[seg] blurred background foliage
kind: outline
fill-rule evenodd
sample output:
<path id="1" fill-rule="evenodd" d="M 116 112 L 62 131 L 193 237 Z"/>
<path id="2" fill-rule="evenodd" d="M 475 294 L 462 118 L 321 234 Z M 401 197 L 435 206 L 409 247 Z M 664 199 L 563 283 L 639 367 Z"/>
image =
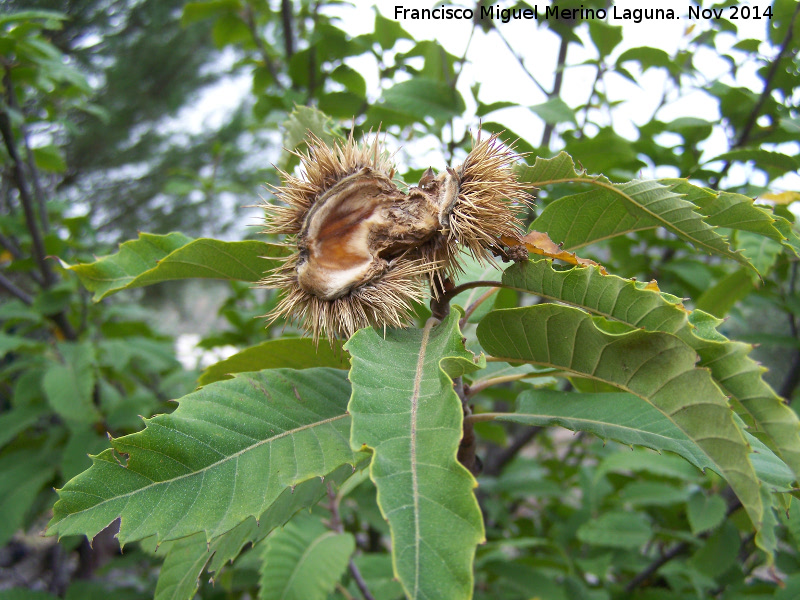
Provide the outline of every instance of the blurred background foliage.
<path id="1" fill-rule="evenodd" d="M 194 389 L 201 365 L 195 358 L 176 359 L 174 333 L 201 332 L 199 349 L 244 348 L 281 334 L 281 328 L 265 331 L 260 319 L 276 299 L 247 285 L 154 288 L 121 294 L 96 304 L 53 257 L 74 264 L 108 252 L 138 231 L 238 238 L 251 235 L 259 186 L 280 181 L 273 163 L 290 170 L 297 164 L 282 148 L 299 147 L 310 120 L 322 131 L 347 120 L 358 134 L 380 127 L 400 152 L 400 177 L 413 184 L 429 164 L 456 163 L 470 147 L 469 130 L 505 131 L 521 151 L 547 157 L 565 149 L 589 170 L 621 182 L 653 166 L 708 187 L 753 196 L 792 222 L 800 191 L 782 187 L 800 163 L 800 6 L 793 0 L 774 0 L 760 39 L 739 38 L 731 51 L 719 41 L 736 32 L 735 22 L 719 19 L 686 34 L 686 43 L 674 55 L 650 46 L 618 50 L 624 34 L 619 26 L 569 21 L 540 22 L 527 47 L 504 47 L 501 23 L 475 22 L 474 35 L 496 36 L 498 61 L 537 61 L 535 38 L 547 27 L 560 39 L 553 80 L 540 87 L 548 99 L 532 106 L 482 101 L 481 80 L 464 81 L 467 56 L 455 56 L 434 40 L 417 40 L 388 14 L 375 10 L 373 31 L 353 37 L 333 4 L 307 0 L 181 0 L 0 0 L 0 133 L 0 576 L 0 598 L 95 598 L 111 589 L 117 598 L 153 597 L 162 554 L 143 543 L 120 554 L 111 530 L 95 540 L 40 538 L 58 486 L 90 464 L 85 452 L 104 449 L 106 431 L 115 437 L 142 428 L 141 417 L 172 410 L 169 401 Z M 565 599 L 800 598 L 800 535 L 796 525 L 783 529 L 775 568 L 765 569 L 741 514 L 725 505 L 720 479 L 643 450 L 631 451 L 586 436 L 486 424 L 479 427 L 485 467 L 480 493 L 489 539 L 476 558 L 476 597 Z M 619 276 L 658 280 L 660 288 L 726 320 L 724 334 L 759 345 L 754 354 L 770 370 L 765 377 L 788 402 L 796 397 L 800 374 L 798 261 L 767 240 L 739 232 L 731 241 L 765 266 L 763 280 L 733 264 L 697 254 L 663 230 L 645 230 L 580 249 Z M 367 480 L 347 496 L 340 517 L 367 555 L 361 567 L 380 599 L 401 597 L 387 558 L 387 530 Z M 608 97 L 604 83 L 609 76 L 636 80 L 651 68 L 668 74 L 659 109 L 631 140 L 616 133 L 607 116 L 622 106 Z M 251 598 L 257 585 L 256 563 L 245 558 L 201 586 L 202 598 Z M 717 101 L 718 117 L 708 121 L 691 114 L 661 121 L 661 106 L 699 90 Z M 589 100 L 563 96 L 563 79 L 588 64 L 595 72 Z M 486 409 L 512 404 L 525 382 L 486 389 L 475 401 Z M 513 107 L 541 126 L 542 136 L 522 138 L 502 111 Z M 710 81 L 694 61 L 700 50 L 716 52 L 730 68 Z M 755 65 L 759 86 L 743 86 L 736 75 L 743 65 Z M 359 597 L 355 583 L 344 578 L 333 598 Z M 555 188 L 537 198 L 536 214 L 562 194 Z M 578 65 L 569 59 L 577 46 L 594 56 Z M 356 58 L 377 68 L 377 80 L 365 78 Z M 498 294 L 495 306 L 517 304 L 513 291 Z M 196 124 L 199 105 L 222 105 Z M 717 153 L 707 155 L 711 136 L 725 141 Z M 560 4 L 604 7 L 603 0 L 582 0 Z M 296 106 L 314 108 L 300 119 L 288 117 Z"/>

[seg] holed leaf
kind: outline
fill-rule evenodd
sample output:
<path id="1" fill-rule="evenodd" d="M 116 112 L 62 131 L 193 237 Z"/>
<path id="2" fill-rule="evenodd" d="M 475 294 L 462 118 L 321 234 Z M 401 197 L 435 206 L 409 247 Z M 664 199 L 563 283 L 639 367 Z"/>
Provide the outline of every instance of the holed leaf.
<path id="1" fill-rule="evenodd" d="M 727 399 L 715 384 L 707 370 L 696 368 L 696 353 L 674 335 L 633 329 L 623 333 L 607 333 L 609 323 L 575 308 L 551 304 L 542 304 L 537 306 L 492 311 L 477 327 L 478 338 L 486 351 L 503 360 L 517 360 L 560 369 L 609 384 L 638 396 L 653 405 L 699 446 L 714 464 L 714 470 L 727 479 L 759 532 L 764 518 L 759 482 L 748 456 L 749 448 L 727 405 Z"/>
<path id="2" fill-rule="evenodd" d="M 98 301 L 119 290 L 135 288 L 171 280 L 194 278 L 230 279 L 254 282 L 262 278 L 264 272 L 278 265 L 275 259 L 286 255 L 286 250 L 281 246 L 259 241 L 247 241 L 229 242 L 204 238 L 194 240 L 180 233 L 175 232 L 165 235 L 139 233 L 139 239 L 124 242 L 117 253 L 99 259 L 93 263 L 72 265 L 61 263 L 64 267 L 76 273 L 85 287 L 94 293 L 94 300 Z"/>
<path id="3" fill-rule="evenodd" d="M 91 538 L 116 518 L 121 518 L 119 537 L 120 544 L 155 535 L 158 541 L 176 539 L 202 531 L 209 540 L 231 529 L 249 517 L 260 517 L 284 491 L 311 478 L 325 476 L 344 464 L 354 465 L 358 458 L 349 447 L 349 418 L 345 409 L 350 389 L 343 371 L 331 369 L 310 369 L 302 371 L 274 370 L 239 375 L 231 380 L 214 383 L 183 398 L 175 412 L 145 420 L 147 427 L 140 432 L 111 440 L 112 447 L 93 457 L 93 465 L 61 488 L 48 532 L 56 535 L 84 534 Z"/>
<path id="4" fill-rule="evenodd" d="M 423 330 L 395 330 L 387 332 L 385 341 L 373 328 L 356 332 L 346 346 L 352 357 L 351 380 L 354 392 L 348 409 L 352 417 L 351 442 L 354 449 L 371 448 L 374 454 L 369 472 L 378 489 L 378 503 L 391 528 L 394 570 L 408 597 L 415 600 L 441 598 L 471 598 L 473 585 L 472 563 L 476 546 L 485 538 L 481 515 L 473 490 L 476 481 L 456 458 L 462 431 L 463 410 L 451 378 L 476 369 L 472 354 L 464 349 L 458 325 L 459 312 L 455 310 L 436 327 L 430 319 Z"/>

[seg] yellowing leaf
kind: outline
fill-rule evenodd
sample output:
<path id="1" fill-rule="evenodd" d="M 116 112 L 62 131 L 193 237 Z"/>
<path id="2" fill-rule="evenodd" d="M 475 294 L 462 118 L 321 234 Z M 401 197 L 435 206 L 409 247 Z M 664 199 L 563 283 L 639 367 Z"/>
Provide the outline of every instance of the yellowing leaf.
<path id="1" fill-rule="evenodd" d="M 644 289 L 647 290 L 658 292 L 660 293 L 660 289 L 656 280 L 654 279 L 644 286 Z"/>
<path id="2" fill-rule="evenodd" d="M 762 194 L 759 198 L 759 200 L 765 200 L 773 202 L 780 205 L 788 205 L 796 201 L 800 200 L 800 192 L 794 191 L 783 191 L 785 192 L 773 193 L 768 193 Z"/>
<path id="3" fill-rule="evenodd" d="M 529 252 L 547 257 L 561 260 L 570 264 L 581 266 L 597 266 L 602 274 L 607 275 L 607 272 L 603 266 L 589 259 L 581 258 L 574 253 L 563 250 L 561 246 L 553 242 L 547 233 L 536 231 L 531 231 L 526 235 L 516 240 L 508 236 L 503 236 L 501 241 L 510 247 L 516 246 L 522 244 L 527 248 Z"/>

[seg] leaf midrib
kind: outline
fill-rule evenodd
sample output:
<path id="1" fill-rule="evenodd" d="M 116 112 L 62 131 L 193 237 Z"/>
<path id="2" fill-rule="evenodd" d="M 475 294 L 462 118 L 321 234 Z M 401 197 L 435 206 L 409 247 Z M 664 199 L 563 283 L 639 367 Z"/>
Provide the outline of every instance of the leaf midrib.
<path id="1" fill-rule="evenodd" d="M 435 322 L 432 318 L 427 321 L 423 330 L 420 346 L 420 351 L 417 362 L 411 400 L 411 412 L 410 441 L 411 463 L 410 467 L 412 480 L 412 496 L 414 504 L 414 529 L 415 577 L 413 598 L 417 598 L 419 591 L 420 557 L 421 550 L 420 546 L 419 497 L 419 489 L 416 454 L 417 432 L 417 422 L 422 376 L 426 351 L 431 331 Z"/>
<path id="2" fill-rule="evenodd" d="M 293 582 L 299 571 L 314 549 L 324 540 L 337 535 L 334 531 L 328 531 L 315 538 L 303 552 L 299 558 L 281 594 L 281 600 L 285 600 L 287 592 L 292 588 Z"/>
<path id="3" fill-rule="evenodd" d="M 592 374 L 582 372 L 563 366 L 558 366 L 548 361 L 538 361 L 526 359 L 504 357 L 492 355 L 495 358 L 507 362 L 527 363 L 531 364 L 555 367 L 578 376 L 607 384 L 632 394 L 640 398 L 658 410 L 683 433 L 691 440 L 695 441 L 680 425 L 673 420 L 672 415 L 668 414 L 651 402 L 649 398 L 633 390 L 622 384 L 604 379 Z M 724 473 L 728 471 L 720 466 L 717 460 L 712 457 L 698 444 L 699 447 L 718 471 L 720 473 Z M 718 406 L 718 404 L 710 402 L 703 403 Z M 696 404 L 690 406 L 696 406 Z"/>
<path id="4" fill-rule="evenodd" d="M 157 481 L 151 480 L 151 483 L 126 493 L 107 498 L 98 503 L 81 510 L 70 513 L 61 521 L 66 521 L 86 511 L 93 510 L 106 503 L 119 500 L 145 491 L 150 488 L 164 484 L 171 484 L 182 479 L 204 473 L 232 459 L 236 459 L 247 452 L 263 445 L 304 430 L 330 423 L 349 417 L 348 413 L 301 426 L 263 440 L 242 449 L 237 452 L 204 467 L 166 480 Z M 148 478 L 140 472 L 136 474 Z M 124 470 L 130 468 L 123 465 Z"/>
<path id="5" fill-rule="evenodd" d="M 692 235 L 685 231 L 679 229 L 673 224 L 635 200 L 631 195 L 623 192 L 612 184 L 607 184 L 601 180 L 580 176 L 578 177 L 569 177 L 538 181 L 534 182 L 536 186 L 540 186 L 564 183 L 581 183 L 598 186 L 630 201 L 655 220 L 662 226 L 672 231 L 678 230 L 682 235 L 691 240 L 698 246 L 708 249 L 712 254 L 719 253 L 719 249 L 698 239 L 695 235 Z M 741 259 L 736 252 L 729 251 L 729 256 L 736 256 L 741 262 Z M 696 213 L 701 220 L 703 216 Z"/>

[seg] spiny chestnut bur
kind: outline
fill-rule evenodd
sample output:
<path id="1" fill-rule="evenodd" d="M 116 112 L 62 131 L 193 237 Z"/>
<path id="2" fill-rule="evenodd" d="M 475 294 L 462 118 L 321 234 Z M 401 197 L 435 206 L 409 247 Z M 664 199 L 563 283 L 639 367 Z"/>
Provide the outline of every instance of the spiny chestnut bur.
<path id="1" fill-rule="evenodd" d="M 411 321 L 412 303 L 422 301 L 433 284 L 460 271 L 461 248 L 466 248 L 477 260 L 487 260 L 501 246 L 501 237 L 520 239 L 520 223 L 515 212 L 530 202 L 529 196 L 510 168 L 519 156 L 501 144 L 496 135 L 477 141 L 463 164 L 455 169 L 449 167 L 437 176 L 429 168 L 416 186 L 403 193 L 393 180 L 395 169 L 377 138 L 359 145 L 350 134 L 347 140 L 330 147 L 309 133 L 307 153 L 296 152 L 301 162 L 299 177 L 281 171 L 283 186 L 271 190 L 281 204 L 264 203 L 266 227 L 264 233 L 286 235 L 285 244 L 295 251 L 279 267 L 266 274 L 261 286 L 284 290 L 284 297 L 268 318 L 272 321 L 280 317 L 300 321 L 316 342 L 323 332 L 330 338 L 349 335 L 366 326 L 403 327 Z"/>

